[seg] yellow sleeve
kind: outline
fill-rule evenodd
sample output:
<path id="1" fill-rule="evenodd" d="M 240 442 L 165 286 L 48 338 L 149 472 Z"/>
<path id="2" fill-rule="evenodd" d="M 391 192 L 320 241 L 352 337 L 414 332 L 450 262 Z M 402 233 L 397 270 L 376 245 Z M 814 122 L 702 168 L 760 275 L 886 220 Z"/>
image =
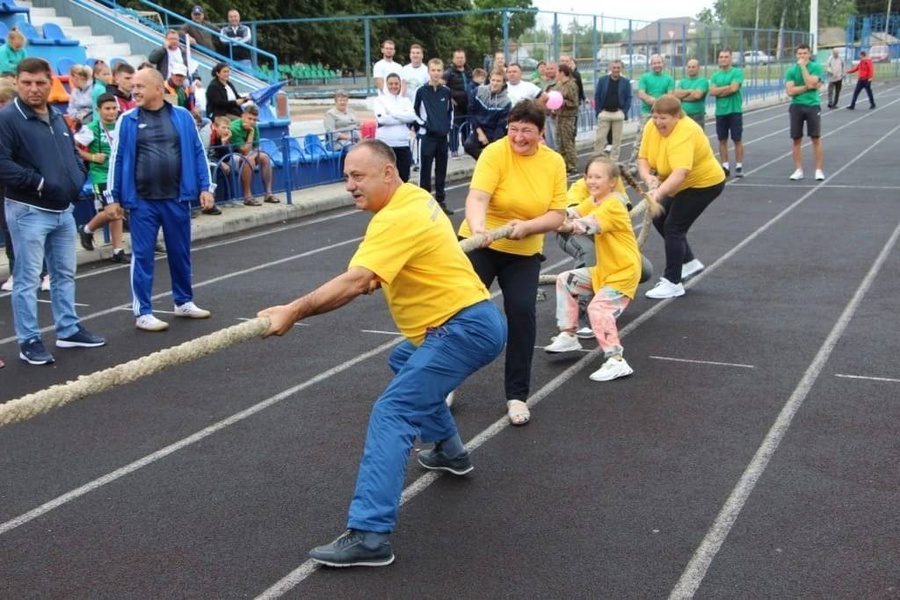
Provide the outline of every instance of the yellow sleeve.
<path id="1" fill-rule="evenodd" d="M 656 133 L 655 125 L 654 127 L 650 121 L 644 127 L 641 140 L 641 144 L 638 157 L 647 160 L 653 165 L 655 161 L 650 158 L 650 145 L 656 146 L 654 136 Z"/>
<path id="2" fill-rule="evenodd" d="M 609 197 L 595 207 L 592 213 L 600 226 L 600 230 L 601 234 L 616 231 L 633 231 L 632 226 L 628 212 L 623 203 L 617 197 Z"/>
<path id="3" fill-rule="evenodd" d="M 381 220 L 373 218 L 368 227 L 364 238 L 347 267 L 361 266 L 375 273 L 382 282 L 389 285 L 409 260 L 416 248 L 415 240 L 418 233 L 414 228 L 394 226 L 394 222 L 386 219 Z"/>
<path id="4" fill-rule="evenodd" d="M 567 199 L 567 206 L 575 206 L 580 204 L 585 198 L 589 197 L 586 181 L 584 176 L 573 183 L 569 188 L 566 195 Z"/>
<path id="5" fill-rule="evenodd" d="M 564 210 L 568 207 L 567 194 L 567 175 L 564 165 L 562 169 L 555 169 L 555 178 L 553 192 L 553 196 L 548 210 Z M 560 155 L 560 163 L 562 159 Z"/>

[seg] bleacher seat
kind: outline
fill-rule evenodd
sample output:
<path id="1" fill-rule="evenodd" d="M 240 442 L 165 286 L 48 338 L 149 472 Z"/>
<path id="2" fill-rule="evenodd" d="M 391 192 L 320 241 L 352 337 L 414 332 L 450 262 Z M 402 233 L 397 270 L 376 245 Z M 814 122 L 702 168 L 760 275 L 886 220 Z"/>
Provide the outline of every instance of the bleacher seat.
<path id="1" fill-rule="evenodd" d="M 56 65 L 57 69 L 57 73 L 61 76 L 68 77 L 71 67 L 75 65 L 75 61 L 69 58 L 64 57 L 58 60 Z"/>
<path id="2" fill-rule="evenodd" d="M 55 45 L 55 41 L 44 39 L 30 22 L 20 20 L 16 24 L 16 28 L 24 35 L 27 40 L 29 45 L 34 46 L 51 46 Z"/>
<path id="3" fill-rule="evenodd" d="M 29 7 L 19 6 L 15 3 L 15 0 L 3 0 L 0 3 L 0 14 L 29 14 Z"/>
<path id="4" fill-rule="evenodd" d="M 62 46 L 79 46 L 79 41 L 78 40 L 67 38 L 59 25 L 49 22 L 42 25 L 43 37 L 47 40 L 52 40 L 55 45 Z"/>
<path id="5" fill-rule="evenodd" d="M 280 167 L 284 164 L 282 152 L 275 141 L 267 138 L 261 138 L 259 142 L 259 150 L 269 156 L 274 167 Z"/>
<path id="6" fill-rule="evenodd" d="M 96 64 L 97 60 L 96 58 L 88 58 L 85 62 L 85 64 L 89 67 L 93 69 L 94 65 Z"/>
<path id="7" fill-rule="evenodd" d="M 59 105 L 66 105 L 69 103 L 70 97 L 64 86 L 61 78 L 57 76 L 52 78 L 50 94 L 48 100 L 49 103 Z"/>
<path id="8" fill-rule="evenodd" d="M 114 57 L 109 60 L 109 66 L 111 71 L 114 71 L 116 66 L 121 62 L 122 63 L 126 63 L 128 62 L 124 59 L 120 57 Z"/>
<path id="9" fill-rule="evenodd" d="M 0 39 L 4 40 L 4 42 L 7 38 L 9 33 L 9 27 L 4 22 L 0 21 Z"/>

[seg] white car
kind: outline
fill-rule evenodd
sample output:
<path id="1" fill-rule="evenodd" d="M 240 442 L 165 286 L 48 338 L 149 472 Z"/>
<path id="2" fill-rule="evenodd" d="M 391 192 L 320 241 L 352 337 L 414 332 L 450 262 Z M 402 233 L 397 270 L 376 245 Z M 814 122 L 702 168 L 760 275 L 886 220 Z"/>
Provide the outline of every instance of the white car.
<path id="1" fill-rule="evenodd" d="M 645 54 L 627 54 L 619 57 L 619 59 L 625 68 L 632 67 L 648 66 L 649 60 Z"/>
<path id="2" fill-rule="evenodd" d="M 750 65 L 754 64 L 763 65 L 767 65 L 775 61 L 774 57 L 762 51 L 748 51 L 743 53 L 742 60 L 744 64 Z"/>

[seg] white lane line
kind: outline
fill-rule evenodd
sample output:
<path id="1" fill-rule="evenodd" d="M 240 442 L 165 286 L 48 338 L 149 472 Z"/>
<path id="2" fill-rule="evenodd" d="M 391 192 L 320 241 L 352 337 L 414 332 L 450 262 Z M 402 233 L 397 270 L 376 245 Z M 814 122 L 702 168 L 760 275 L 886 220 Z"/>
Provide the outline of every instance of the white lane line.
<path id="1" fill-rule="evenodd" d="M 688 599 L 693 597 L 703 580 L 708 569 L 724 542 L 747 500 L 788 430 L 794 417 L 799 410 L 865 295 L 900 236 L 900 224 L 893 232 L 840 316 L 810 365 L 787 401 L 708 531 L 669 596 L 670 600 Z M 877 141 L 870 149 L 876 146 L 896 131 L 896 127 L 891 132 Z M 845 166 L 845 168 L 863 156 L 862 154 Z"/>
<path id="2" fill-rule="evenodd" d="M 835 377 L 841 378 L 863 380 L 883 382 L 896 383 L 900 383 L 900 379 L 889 378 L 868 376 L 864 376 L 844 374 L 835 374 Z"/>
<path id="3" fill-rule="evenodd" d="M 402 334 L 399 333 L 401 332 L 393 331 L 374 330 L 368 329 L 364 329 L 360 332 L 367 333 L 389 335 L 397 336 Z"/>
<path id="4" fill-rule="evenodd" d="M 808 198 L 817 190 L 813 189 L 792 204 L 784 209 L 700 273 L 694 276 L 683 285 L 688 290 L 773 226 Z M 551 380 L 530 397 L 527 402 L 529 407 L 534 407 L 589 365 L 593 363 L 602 353 L 599 347 L 588 352 L 580 359 Z M 295 587 L 320 568 L 313 561 L 307 560 L 257 597 L 256 600 L 267 600 L 278 598 Z M 675 298 L 668 298 L 657 303 L 642 313 L 619 331 L 619 337 L 623 338 L 662 311 Z M 466 444 L 466 449 L 471 453 L 510 425 L 505 415 L 475 437 Z M 439 477 L 436 472 L 429 472 L 415 481 L 404 490 L 401 500 L 401 506 L 425 489 Z M 849 168 L 865 154 L 894 133 L 899 126 L 868 147 L 864 152 L 846 164 L 831 176 L 836 176 L 845 169 Z"/>
<path id="5" fill-rule="evenodd" d="M 658 360 L 676 362 L 695 364 L 699 364 L 715 366 L 722 366 L 739 368 L 752 369 L 757 368 L 753 365 L 735 363 L 712 361 L 688 359 L 650 355 L 649 358 Z"/>
<path id="6" fill-rule="evenodd" d="M 799 189 L 817 187 L 824 189 L 841 189 L 864 190 L 881 190 L 897 192 L 900 187 L 896 186 L 853 185 L 849 184 L 816 184 L 812 183 L 804 184 L 799 184 L 792 182 L 784 184 L 792 189 Z M 772 188 L 774 181 L 767 183 L 734 183 L 730 185 L 733 187 L 759 187 Z M 783 183 L 779 177 L 778 186 Z"/>
<path id="7" fill-rule="evenodd" d="M 39 303 L 48 304 L 52 304 L 52 300 L 48 299 L 38 298 L 37 301 Z M 75 302 L 73 306 L 80 307 L 86 307 L 90 306 L 87 304 L 79 303 Z"/>
<path id="8" fill-rule="evenodd" d="M 62 495 L 0 525 L 0 536 L 65 504 L 136 471 L 199 441 L 217 432 L 254 415 L 309 387 L 313 386 L 391 348 L 401 342 L 403 338 L 398 337 L 352 359 L 325 371 L 300 384 L 287 389 L 267 399 L 197 432 L 183 439 Z"/>

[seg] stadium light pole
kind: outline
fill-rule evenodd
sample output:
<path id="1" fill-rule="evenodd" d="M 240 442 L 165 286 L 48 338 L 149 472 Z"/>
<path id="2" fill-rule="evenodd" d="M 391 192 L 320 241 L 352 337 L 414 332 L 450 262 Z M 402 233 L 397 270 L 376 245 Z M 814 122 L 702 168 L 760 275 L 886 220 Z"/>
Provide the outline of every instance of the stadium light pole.
<path id="1" fill-rule="evenodd" d="M 818 10 L 819 4 L 818 0 L 810 0 L 810 18 L 811 54 L 814 58 L 817 54 L 818 40 Z"/>

